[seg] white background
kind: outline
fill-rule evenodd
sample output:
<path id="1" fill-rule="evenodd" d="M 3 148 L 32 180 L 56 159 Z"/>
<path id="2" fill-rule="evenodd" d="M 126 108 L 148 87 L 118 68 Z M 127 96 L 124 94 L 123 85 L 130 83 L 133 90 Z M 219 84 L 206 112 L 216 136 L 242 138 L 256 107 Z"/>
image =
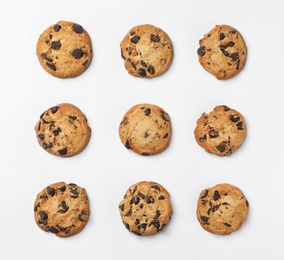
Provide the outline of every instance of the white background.
<path id="1" fill-rule="evenodd" d="M 284 164 L 283 115 L 283 50 L 284 0 L 260 1 L 166 0 L 162 1 L 146 0 L 141 1 L 111 0 L 92 1 L 82 0 L 52 0 L 44 1 L 28 0 L 22 1 L 10 0 L 1 5 L 0 77 L 1 94 L 0 109 L 1 113 L 0 132 L 1 140 L 0 163 L 0 260 L 25 259 L 126 259 L 232 259 L 276 259 L 283 255 L 284 210 L 283 203 Z M 60 79 L 53 77 L 44 71 L 37 60 L 36 51 L 37 40 L 42 31 L 59 20 L 73 21 L 80 24 L 89 32 L 93 44 L 94 58 L 90 67 L 85 73 L 75 79 Z M 74 237 L 59 238 L 38 228 L 33 218 L 33 204 L 38 192 L 48 185 L 59 181 L 72 182 L 86 188 L 90 200 L 91 216 L 85 229 Z M 63 102 L 73 103 L 84 112 L 92 129 L 92 135 L 89 145 L 81 154 L 71 158 L 60 158 L 49 154 L 38 145 L 33 128 L 42 112 L 48 108 Z M 163 232 L 151 237 L 138 237 L 128 232 L 121 222 L 118 205 L 129 186 L 141 180 L 157 181 L 170 192 L 174 212 L 171 222 Z M 173 64 L 166 74 L 153 79 L 142 79 L 131 76 L 126 72 L 120 54 L 119 44 L 124 36 L 134 25 L 149 23 L 164 29 L 172 39 L 175 53 Z M 124 148 L 118 136 L 118 126 L 125 112 L 132 106 L 143 102 L 159 105 L 170 114 L 173 126 L 173 135 L 170 147 L 162 154 L 150 157 L 142 157 Z M 223 182 L 230 183 L 241 188 L 250 203 L 250 212 L 247 220 L 240 230 L 228 236 L 214 235 L 203 230 L 196 219 L 196 202 L 201 190 Z M 217 24 L 228 24 L 239 30 L 245 39 L 248 49 L 247 63 L 243 71 L 234 78 L 226 81 L 220 81 L 200 67 L 197 54 L 198 40 Z M 247 123 L 248 131 L 247 137 L 242 147 L 229 157 L 220 157 L 208 154 L 196 143 L 193 133 L 197 118 L 204 112 L 209 112 L 217 105 L 226 105 L 242 113 Z"/>

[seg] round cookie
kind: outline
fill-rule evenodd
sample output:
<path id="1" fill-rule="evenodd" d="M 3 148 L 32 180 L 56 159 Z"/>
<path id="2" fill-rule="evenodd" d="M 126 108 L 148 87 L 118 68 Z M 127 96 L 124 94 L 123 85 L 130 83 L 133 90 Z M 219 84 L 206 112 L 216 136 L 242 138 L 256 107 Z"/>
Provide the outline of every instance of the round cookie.
<path id="1" fill-rule="evenodd" d="M 231 233 L 239 229 L 245 221 L 247 217 L 249 209 L 249 204 L 242 192 L 239 188 L 229 184 L 219 184 L 213 187 L 205 189 L 200 193 L 197 205 L 197 212 L 196 212 L 198 220 L 203 228 L 208 231 L 212 233 L 222 235 L 226 235 Z"/>
<path id="2" fill-rule="evenodd" d="M 240 72 L 245 65 L 247 57 L 247 48 L 244 40 L 241 34 L 234 28 L 230 26 L 226 25 L 216 25 L 213 29 L 206 34 L 204 36 L 199 42 L 200 46 L 197 51 L 200 63 L 206 71 L 212 74 L 219 79 L 228 79 L 234 76 Z"/>
<path id="3" fill-rule="evenodd" d="M 38 142 L 46 151 L 54 155 L 62 157 L 68 157 L 73 156 L 81 152 L 87 145 L 89 141 L 91 134 L 91 129 L 88 124 L 85 116 L 80 109 L 75 106 L 67 103 L 63 103 L 56 106 L 51 107 L 41 114 L 39 121 L 35 125 L 35 130 Z"/>
<path id="4" fill-rule="evenodd" d="M 52 233 L 59 237 L 68 237 L 79 233 L 86 225 L 88 221 L 90 213 L 88 198 L 85 189 L 74 184 L 67 184 L 64 182 L 59 182 L 48 186 L 41 191 L 37 196 L 34 203 L 34 217 L 37 224 L 44 231 Z"/>
<path id="5" fill-rule="evenodd" d="M 206 150 L 207 152 L 215 154 L 219 156 L 225 156 L 229 155 L 241 146 L 246 136 L 246 124 L 242 115 L 237 111 L 226 106 L 216 106 L 209 114 L 203 113 L 197 121 L 196 127 L 194 131 L 195 138 L 198 144 Z"/>
<path id="6" fill-rule="evenodd" d="M 142 235 L 145 236 L 156 234 L 162 230 L 167 226 L 172 215 L 172 209 L 170 201 L 170 196 L 166 189 L 161 185 L 157 183 L 149 181 L 141 181 L 129 187 L 125 195 L 123 200 L 119 203 L 119 210 L 123 223 L 128 230 L 133 233 L 140 236 Z"/>
<path id="7" fill-rule="evenodd" d="M 59 22 L 47 28 L 40 36 L 37 43 L 37 48 L 36 50 L 37 56 L 42 67 L 50 74 L 59 78 L 72 78 L 77 76 L 84 72 L 89 66 L 91 62 L 93 54 L 92 51 L 92 45 L 90 37 L 85 29 L 80 25 L 73 22 L 63 21 L 59 21 Z"/>
<path id="8" fill-rule="evenodd" d="M 160 107 L 152 104 L 139 104 L 134 106 L 126 112 L 120 124 L 119 129 L 119 134 L 121 141 L 127 149 L 130 149 L 134 152 L 145 156 L 150 155 L 154 155 L 162 152 L 169 146 L 171 138 L 171 123 L 169 115 Z"/>
<path id="9" fill-rule="evenodd" d="M 148 24 L 138 25 L 134 27 L 127 33 L 123 39 L 120 44 L 121 52 L 121 56 L 124 60 L 124 64 L 126 69 L 128 73 L 134 76 L 144 78 L 151 78 L 156 77 L 166 72 L 169 68 L 172 63 L 173 58 L 174 54 L 171 40 L 167 34 L 161 29 L 152 25 Z"/>

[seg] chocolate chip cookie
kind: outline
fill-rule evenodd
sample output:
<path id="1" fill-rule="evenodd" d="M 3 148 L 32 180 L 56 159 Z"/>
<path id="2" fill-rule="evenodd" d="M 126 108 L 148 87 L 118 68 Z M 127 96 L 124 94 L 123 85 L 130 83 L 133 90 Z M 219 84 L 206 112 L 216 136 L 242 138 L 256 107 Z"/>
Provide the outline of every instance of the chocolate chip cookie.
<path id="1" fill-rule="evenodd" d="M 80 25 L 74 22 L 60 21 L 55 24 L 47 28 L 40 36 L 37 43 L 37 51 L 36 49 L 37 56 L 42 67 L 50 74 L 59 78 L 73 78 L 83 73 L 89 66 L 91 62 L 93 54 L 92 51 L 92 45 L 90 37 L 86 30 Z"/>
<path id="2" fill-rule="evenodd" d="M 119 210 L 123 223 L 128 230 L 133 233 L 139 236 L 146 236 L 156 234 L 165 228 L 168 224 L 171 218 L 172 214 L 172 209 L 170 201 L 170 196 L 166 189 L 161 185 L 155 182 L 147 181 L 141 181 L 129 187 L 125 194 L 124 199 L 120 202 L 119 206 Z"/>
<path id="3" fill-rule="evenodd" d="M 34 203 L 34 217 L 37 224 L 44 231 L 52 233 L 59 237 L 68 237 L 79 233 L 87 224 L 90 215 L 89 204 L 87 194 L 85 189 L 72 183 L 68 184 L 64 182 L 59 182 L 50 185 L 43 189 L 37 196 Z"/>
<path id="4" fill-rule="evenodd" d="M 62 157 L 68 157 L 73 156 L 81 152 L 87 145 L 89 141 L 91 134 L 91 129 L 88 124 L 85 116 L 79 108 L 71 104 L 67 103 L 63 103 L 58 105 L 51 107 L 41 114 L 39 121 L 36 124 L 34 129 L 35 129 L 37 140 L 41 147 L 51 154 Z"/>
<path id="5" fill-rule="evenodd" d="M 148 24 L 138 25 L 134 27 L 127 33 L 123 39 L 120 44 L 121 52 L 121 56 L 124 60 L 124 64 L 126 69 L 128 73 L 134 76 L 142 78 L 151 78 L 156 77 L 166 72 L 169 68 L 172 63 L 174 54 L 173 50 L 173 46 L 171 40 L 167 34 L 161 29 L 155 26 Z"/>
<path id="6" fill-rule="evenodd" d="M 197 205 L 197 212 L 196 212 L 198 220 L 203 228 L 208 231 L 215 234 L 226 235 L 231 233 L 239 229 L 245 221 L 247 217 L 249 209 L 249 204 L 246 198 L 242 192 L 239 188 L 229 184 L 219 184 L 213 187 L 205 189 L 200 193 Z"/>
<path id="7" fill-rule="evenodd" d="M 244 40 L 242 36 L 239 31 L 232 27 L 227 25 L 216 25 L 214 28 L 204 35 L 204 36 L 199 42 L 200 46 L 197 51 L 200 63 L 205 70 L 217 77 L 217 79 L 228 79 L 234 76 L 240 72 L 245 65 L 247 57 L 247 48 Z"/>
<path id="8" fill-rule="evenodd" d="M 169 146 L 172 132 L 171 127 L 171 121 L 169 115 L 163 109 L 158 106 L 151 104 L 138 104 L 129 109 L 123 117 L 119 127 L 119 134 L 121 141 L 126 148 L 130 149 L 134 152 L 145 156 L 150 155 L 154 155 L 162 152 Z"/>
<path id="9" fill-rule="evenodd" d="M 237 111 L 226 106 L 216 106 L 209 114 L 203 113 L 197 121 L 196 127 L 194 131 L 195 138 L 198 144 L 208 152 L 215 154 L 219 156 L 225 156 L 229 155 L 241 146 L 246 136 L 246 124 L 242 115 Z"/>

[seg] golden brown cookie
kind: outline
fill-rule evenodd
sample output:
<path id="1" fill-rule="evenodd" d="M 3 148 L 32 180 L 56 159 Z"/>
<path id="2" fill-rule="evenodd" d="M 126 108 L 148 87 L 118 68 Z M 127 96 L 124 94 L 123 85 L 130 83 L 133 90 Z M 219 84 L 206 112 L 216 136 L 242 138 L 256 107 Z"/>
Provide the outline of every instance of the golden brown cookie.
<path id="1" fill-rule="evenodd" d="M 43 189 L 37 196 L 34 203 L 34 217 L 37 224 L 44 231 L 53 233 L 59 237 L 68 237 L 79 233 L 86 225 L 90 216 L 89 204 L 87 194 L 85 189 L 72 183 L 68 184 L 64 182 L 59 182 L 50 185 Z"/>
<path id="2" fill-rule="evenodd" d="M 87 145 L 90 139 L 91 133 L 91 129 L 88 124 L 85 116 L 79 108 L 71 104 L 67 103 L 63 103 L 52 107 L 48 109 L 43 113 L 41 115 L 39 120 L 35 126 L 35 130 L 38 142 L 46 151 L 54 155 L 62 157 L 68 157 L 73 156 L 81 152 Z"/>
<path id="3" fill-rule="evenodd" d="M 166 72 L 169 68 L 172 63 L 173 58 L 174 54 L 171 40 L 167 34 L 161 29 L 155 26 L 148 24 L 138 25 L 134 27 L 126 34 L 124 38 L 120 44 L 121 52 L 121 56 L 124 60 L 124 64 L 126 69 L 128 73 L 134 76 L 144 78 L 151 78 L 156 77 Z"/>
<path id="4" fill-rule="evenodd" d="M 197 121 L 196 127 L 194 131 L 195 138 L 198 144 L 208 152 L 215 154 L 219 156 L 225 156 L 229 155 L 241 146 L 246 136 L 246 124 L 242 115 L 237 111 L 226 106 L 216 106 L 209 114 L 203 113 Z"/>
<path id="5" fill-rule="evenodd" d="M 215 76 L 219 79 L 228 79 L 234 76 L 240 72 L 245 65 L 247 57 L 247 48 L 244 40 L 242 36 L 239 31 L 232 27 L 227 25 L 217 25 L 204 36 L 199 42 L 200 46 L 197 51 L 200 63 L 204 69 Z"/>
<path id="6" fill-rule="evenodd" d="M 169 115 L 160 107 L 152 104 L 138 104 L 129 109 L 124 116 L 120 124 L 119 129 L 119 134 L 121 141 L 127 149 L 130 149 L 134 152 L 144 156 L 149 155 L 154 155 L 160 153 L 166 149 L 170 143 L 172 130 L 171 129 L 171 123 Z"/>
<path id="7" fill-rule="evenodd" d="M 60 21 L 55 24 L 47 28 L 40 36 L 37 43 L 37 48 L 36 52 L 41 66 L 50 74 L 59 78 L 72 78 L 77 76 L 84 72 L 89 66 L 91 62 L 93 54 L 92 51 L 92 45 L 90 37 L 86 30 L 80 25 L 73 22 L 64 21 Z"/>
<path id="8" fill-rule="evenodd" d="M 229 184 L 218 184 L 213 187 L 205 189 L 200 193 L 199 198 L 197 204 L 197 212 L 196 212 L 198 220 L 203 228 L 208 231 L 215 234 L 226 235 L 231 233 L 239 229 L 245 221 L 247 217 L 249 209 L 249 204 L 246 198 L 242 192 L 239 188 Z"/>
<path id="9" fill-rule="evenodd" d="M 119 203 L 119 210 L 123 223 L 128 230 L 133 233 L 140 236 L 142 235 L 145 236 L 156 234 L 165 228 L 168 224 L 171 218 L 172 214 L 172 209 L 170 201 L 170 196 L 166 189 L 158 183 L 149 181 L 141 181 L 129 187 L 125 195 L 123 200 Z"/>

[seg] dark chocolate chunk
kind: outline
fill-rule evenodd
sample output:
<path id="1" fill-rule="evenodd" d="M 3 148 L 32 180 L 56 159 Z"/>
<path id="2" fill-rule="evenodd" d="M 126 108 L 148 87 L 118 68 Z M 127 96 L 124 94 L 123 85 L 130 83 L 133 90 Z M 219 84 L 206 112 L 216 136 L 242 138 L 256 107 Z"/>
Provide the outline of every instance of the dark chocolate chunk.
<path id="1" fill-rule="evenodd" d="M 81 25 L 75 24 L 74 23 L 73 27 L 72 27 L 75 32 L 79 34 L 82 34 L 84 29 L 83 28 Z"/>
<path id="2" fill-rule="evenodd" d="M 55 50 L 59 50 L 61 48 L 61 44 L 60 41 L 55 41 L 51 42 L 51 48 Z"/>
<path id="3" fill-rule="evenodd" d="M 140 40 L 140 37 L 137 35 L 136 35 L 131 38 L 131 42 L 135 44 Z"/>
<path id="4" fill-rule="evenodd" d="M 53 147 L 53 143 L 49 142 L 47 145 L 47 143 L 43 143 L 42 146 L 43 148 L 47 150 L 47 149 L 51 149 Z"/>
<path id="5" fill-rule="evenodd" d="M 216 149 L 221 152 L 224 152 L 225 150 L 225 145 L 223 144 L 221 144 L 217 146 Z"/>
<path id="6" fill-rule="evenodd" d="M 148 116 L 151 114 L 151 110 L 152 109 L 148 108 L 146 109 L 145 110 L 145 115 Z"/>
<path id="7" fill-rule="evenodd" d="M 147 204 L 151 204 L 154 203 L 155 200 L 154 199 L 152 196 L 148 196 L 146 200 Z"/>
<path id="8" fill-rule="evenodd" d="M 166 112 L 162 111 L 161 110 L 161 115 L 162 119 L 168 122 L 170 121 L 170 117 L 169 116 Z"/>
<path id="9" fill-rule="evenodd" d="M 137 205 L 140 201 L 140 197 L 136 196 L 133 196 L 130 201 L 130 204 L 134 204 Z"/>
<path id="10" fill-rule="evenodd" d="M 147 224 L 145 223 L 141 224 L 138 226 L 139 231 L 142 229 L 145 233 L 147 226 Z"/>
<path id="11" fill-rule="evenodd" d="M 238 53 L 232 53 L 230 56 L 230 58 L 233 60 L 231 61 L 236 61 L 240 58 L 239 57 Z"/>
<path id="12" fill-rule="evenodd" d="M 143 199 L 147 198 L 146 197 L 146 195 L 140 192 L 137 194 Z"/>
<path id="13" fill-rule="evenodd" d="M 147 70 L 152 76 L 153 74 L 154 76 L 155 72 L 154 66 L 150 65 Z"/>
<path id="14" fill-rule="evenodd" d="M 41 211 L 37 214 L 39 214 L 40 220 L 42 220 L 43 221 L 48 219 L 48 215 L 43 211 Z"/>
<path id="15" fill-rule="evenodd" d="M 161 213 L 158 209 L 156 212 L 156 216 L 155 214 L 154 219 L 158 219 L 160 217 Z"/>
<path id="16" fill-rule="evenodd" d="M 119 209 L 122 211 L 124 211 L 124 204 L 120 204 L 122 205 L 119 205 Z"/>
<path id="17" fill-rule="evenodd" d="M 157 198 L 160 200 L 164 200 L 166 198 L 162 195 L 161 195 Z"/>
<path id="18" fill-rule="evenodd" d="M 58 111 L 59 107 L 60 106 L 53 106 L 55 107 L 51 107 L 50 109 L 52 113 L 53 114 L 54 114 Z"/>
<path id="19" fill-rule="evenodd" d="M 168 137 L 168 133 L 166 133 L 163 137 L 163 139 L 166 139 Z"/>
<path id="20" fill-rule="evenodd" d="M 63 213 L 67 212 L 69 208 L 69 206 L 67 205 L 65 201 L 61 201 L 63 202 L 58 206 L 59 208 L 58 212 Z"/>
<path id="21" fill-rule="evenodd" d="M 44 134 L 39 134 L 38 137 L 38 139 L 42 140 L 40 141 L 44 140 L 45 136 Z"/>
<path id="22" fill-rule="evenodd" d="M 213 196 L 214 201 L 216 201 L 221 198 L 221 197 L 218 191 L 216 190 L 215 189 Z"/>
<path id="23" fill-rule="evenodd" d="M 131 62 L 131 66 L 136 70 L 137 68 L 134 62 Z"/>
<path id="24" fill-rule="evenodd" d="M 56 32 L 59 32 L 61 28 L 62 27 L 58 24 L 55 24 L 53 28 Z"/>
<path id="25" fill-rule="evenodd" d="M 46 53 L 43 53 L 41 56 L 42 58 L 49 62 L 54 62 L 52 61 L 54 60 L 49 57 L 48 56 Z"/>
<path id="26" fill-rule="evenodd" d="M 141 64 L 142 66 L 147 68 L 147 63 L 145 61 L 141 61 Z"/>
<path id="27" fill-rule="evenodd" d="M 64 148 L 59 150 L 58 149 L 58 153 L 63 156 L 67 154 L 67 147 Z"/>
<path id="28" fill-rule="evenodd" d="M 132 215 L 132 210 L 130 209 L 125 215 L 125 217 L 127 217 L 131 215 Z"/>
<path id="29" fill-rule="evenodd" d="M 55 189 L 52 187 L 48 186 L 47 189 L 47 194 L 51 196 L 52 198 L 55 194 Z"/>
<path id="30" fill-rule="evenodd" d="M 160 36 L 157 34 L 151 34 L 151 36 L 150 37 L 152 42 L 159 42 L 160 40 Z"/>
<path id="31" fill-rule="evenodd" d="M 62 131 L 60 127 L 56 128 L 58 129 L 53 130 L 53 132 L 54 136 L 60 135 L 58 134 Z"/>
<path id="32" fill-rule="evenodd" d="M 125 144 L 124 145 L 127 149 L 131 149 L 131 147 L 129 141 L 130 140 L 126 140 Z"/>
<path id="33" fill-rule="evenodd" d="M 230 120 L 234 122 L 238 122 L 240 120 L 240 116 L 237 114 L 233 114 L 235 115 L 230 115 Z"/>
<path id="34" fill-rule="evenodd" d="M 70 115 L 69 118 L 72 120 L 76 120 L 77 118 L 77 116 Z"/>
<path id="35" fill-rule="evenodd" d="M 70 190 L 70 192 L 73 194 L 69 195 L 73 198 L 78 198 L 79 197 L 79 193 L 76 185 L 74 188 L 73 186 Z"/>
<path id="36" fill-rule="evenodd" d="M 56 66 L 52 63 L 47 62 L 46 64 L 48 68 L 49 67 L 51 70 L 56 71 Z"/>
<path id="37" fill-rule="evenodd" d="M 201 218 L 200 218 L 202 222 L 203 222 L 207 223 L 209 219 L 209 218 L 205 216 L 201 216 Z"/>
<path id="38" fill-rule="evenodd" d="M 231 224 L 227 223 L 224 223 L 225 226 L 230 227 L 231 227 Z"/>
<path id="39" fill-rule="evenodd" d="M 199 47 L 197 51 L 198 55 L 202 57 L 203 56 L 205 55 L 206 51 L 205 50 L 205 46 L 200 46 L 202 47 Z"/>
<path id="40" fill-rule="evenodd" d="M 227 47 L 232 47 L 236 44 L 234 42 L 230 41 L 227 45 Z"/>
<path id="41" fill-rule="evenodd" d="M 75 48 L 71 54 L 73 58 L 74 57 L 76 59 L 80 59 L 83 55 L 83 51 L 81 49 L 77 48 L 76 50 Z"/>
<path id="42" fill-rule="evenodd" d="M 62 186 L 58 189 L 62 192 L 64 192 L 66 190 L 66 186 L 64 185 L 65 186 Z"/>
<path id="43" fill-rule="evenodd" d="M 208 194 L 208 190 L 206 189 L 202 191 L 200 195 L 200 199 L 201 197 L 202 199 L 206 197 Z"/>
<path id="44" fill-rule="evenodd" d="M 55 227 L 53 226 L 49 228 L 49 231 L 54 234 L 58 234 L 59 232 L 59 230 Z"/>
<path id="45" fill-rule="evenodd" d="M 142 68 L 140 68 L 138 69 L 138 73 L 141 77 L 145 77 L 146 75 L 146 70 Z"/>
<path id="46" fill-rule="evenodd" d="M 150 187 L 160 191 L 160 187 L 156 184 L 154 184 Z"/>
<path id="47" fill-rule="evenodd" d="M 224 33 L 220 33 L 220 40 L 223 40 L 225 37 Z"/>

